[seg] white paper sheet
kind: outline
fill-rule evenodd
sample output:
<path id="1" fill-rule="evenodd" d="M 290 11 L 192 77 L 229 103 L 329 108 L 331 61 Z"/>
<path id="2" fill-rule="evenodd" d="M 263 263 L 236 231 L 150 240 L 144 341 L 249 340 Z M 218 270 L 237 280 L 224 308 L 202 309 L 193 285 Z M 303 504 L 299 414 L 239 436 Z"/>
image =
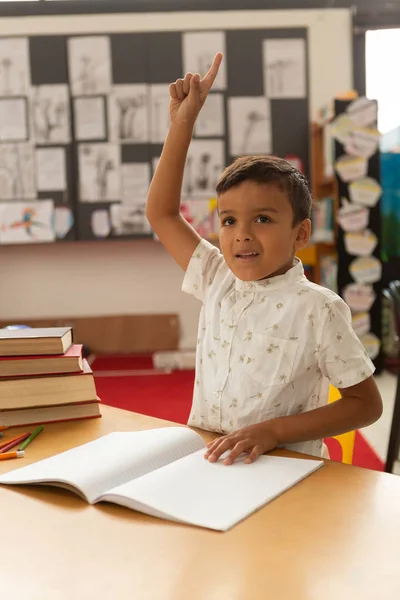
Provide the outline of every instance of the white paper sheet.
<path id="1" fill-rule="evenodd" d="M 54 204 L 52 200 L 43 200 L 30 203 L 17 202 L 0 204 L 0 244 L 51 242 L 55 240 L 55 234 L 53 228 L 53 218 Z"/>
<path id="2" fill-rule="evenodd" d="M 68 144 L 71 140 L 70 115 L 69 94 L 67 85 L 43 85 L 32 88 L 31 101 L 31 109 L 33 124 L 33 135 L 36 143 L 41 145 L 52 144 Z"/>
<path id="3" fill-rule="evenodd" d="M 36 173 L 37 187 L 38 191 L 63 191 L 67 189 L 66 164 L 65 148 L 36 148 Z"/>
<path id="4" fill-rule="evenodd" d="M 105 101 L 103 97 L 80 97 L 74 99 L 74 113 L 75 137 L 78 141 L 105 140 L 107 136 L 106 128 Z"/>
<path id="5" fill-rule="evenodd" d="M 110 40 L 108 36 L 88 36 L 86 37 L 73 37 L 68 39 L 68 57 L 69 75 L 72 93 L 73 96 L 103 94 L 108 94 L 111 90 L 112 76 Z"/>
<path id="6" fill-rule="evenodd" d="M 349 306 L 352 311 L 357 312 L 370 310 L 376 299 L 376 295 L 372 286 L 355 283 L 347 285 L 344 289 L 343 296 L 345 301 Z"/>
<path id="7" fill-rule="evenodd" d="M 30 73 L 29 46 L 28 38 L 24 37 L 12 37 L 8 38 L 0 38 L 0 96 L 23 96 L 28 94 L 31 81 Z"/>
<path id="8" fill-rule="evenodd" d="M 61 206 L 57 206 L 54 210 L 54 228 L 55 234 L 58 239 L 63 239 L 68 234 L 72 227 L 74 222 L 74 218 L 71 209 L 67 207 Z"/>
<path id="9" fill-rule="evenodd" d="M 99 144 L 80 144 L 78 148 L 79 180 L 79 193 L 81 202 L 95 202 L 119 200 L 121 195 L 120 188 L 120 148 L 116 145 L 105 143 Z"/>
<path id="10" fill-rule="evenodd" d="M 94 210 L 91 216 L 91 228 L 94 235 L 99 238 L 103 238 L 108 237 L 111 232 L 111 228 L 110 215 L 108 210 L 104 209 Z"/>
<path id="11" fill-rule="evenodd" d="M 382 273 L 382 263 L 378 259 L 374 257 L 370 257 L 366 258 L 358 258 L 351 262 L 349 269 L 350 273 L 356 282 L 362 284 L 371 284 L 375 283 L 381 279 Z"/>
<path id="12" fill-rule="evenodd" d="M 368 207 L 375 207 L 379 200 L 382 194 L 382 188 L 378 182 L 374 178 L 366 177 L 353 181 L 349 186 L 349 194 L 351 199 L 354 203 Z"/>
<path id="13" fill-rule="evenodd" d="M 169 114 L 169 105 L 170 99 L 169 84 L 155 84 L 150 86 L 150 111 L 151 143 L 164 143 L 166 136 L 168 132 L 170 123 Z"/>
<path id="14" fill-rule="evenodd" d="M 121 177 L 122 183 L 121 188 L 122 200 L 124 204 L 133 204 L 138 200 L 143 201 L 147 196 L 150 183 L 150 163 L 126 163 L 121 165 Z"/>
<path id="15" fill-rule="evenodd" d="M 218 74 L 212 88 L 214 90 L 225 90 L 227 86 L 227 76 L 226 67 L 227 63 L 226 54 L 226 46 L 225 33 L 221 31 L 203 31 L 205 32 L 183 33 L 183 63 L 184 73 L 190 72 L 195 73 L 199 73 L 201 77 L 205 76 L 213 62 L 215 56 L 218 52 L 222 52 L 225 57 L 220 66 Z"/>
<path id="16" fill-rule="evenodd" d="M 355 232 L 347 232 L 344 236 L 344 244 L 347 253 L 353 256 L 370 256 L 374 251 L 378 243 L 378 238 L 370 229 L 364 229 L 366 230 Z"/>
<path id="17" fill-rule="evenodd" d="M 195 137 L 223 137 L 225 130 L 224 99 L 223 95 L 219 93 L 210 93 L 203 107 L 200 112 L 195 125 Z"/>
<path id="18" fill-rule="evenodd" d="M 268 99 L 263 97 L 233 97 L 228 99 L 228 109 L 230 149 L 231 156 L 239 156 L 249 154 L 268 154 L 272 152 L 272 137 L 270 111 L 270 103 Z"/>
<path id="19" fill-rule="evenodd" d="M 306 64 L 305 39 L 272 39 L 263 41 L 264 81 L 264 90 L 265 96 L 273 99 L 296 98 L 306 98 Z"/>
<path id="20" fill-rule="evenodd" d="M 143 199 L 129 205 L 117 204 L 113 204 L 110 208 L 112 226 L 114 235 L 147 235 L 151 233 L 151 227 L 145 215 L 146 201 Z"/>
<path id="21" fill-rule="evenodd" d="M 9 144 L 0 145 L 0 200 L 33 200 L 36 196 L 35 182 L 34 159 L 33 147 L 29 143 Z"/>
<path id="22" fill-rule="evenodd" d="M 215 197 L 215 188 L 220 175 L 225 165 L 224 148 L 224 142 L 221 140 L 193 140 L 190 146 L 186 163 L 182 189 L 182 194 L 183 198 L 194 197 L 194 198 Z"/>
<path id="23" fill-rule="evenodd" d="M 365 207 L 352 202 L 349 202 L 347 198 L 342 198 L 342 205 L 338 212 L 338 222 L 344 231 L 350 232 L 353 231 L 359 231 L 365 229 L 369 222 L 369 210 Z"/>
<path id="24" fill-rule="evenodd" d="M 0 98 L 0 141 L 26 141 L 29 139 L 28 123 L 28 116 L 27 103 L 25 98 Z"/>
<path id="25" fill-rule="evenodd" d="M 360 339 L 368 355 L 371 360 L 375 360 L 379 354 L 381 343 L 379 339 L 374 333 L 368 333 L 361 336 L 360 335 Z"/>
<path id="26" fill-rule="evenodd" d="M 377 120 L 377 114 L 378 108 L 376 100 L 370 100 L 364 97 L 355 99 L 347 108 L 345 111 L 356 127 L 365 127 L 376 126 Z"/>
<path id="27" fill-rule="evenodd" d="M 150 91 L 149 86 L 142 84 L 133 84 L 131 85 L 115 85 L 109 98 L 108 103 L 108 117 L 110 137 L 110 141 L 117 141 L 123 143 L 145 143 L 150 141 L 149 128 L 150 113 L 149 106 Z"/>
<path id="28" fill-rule="evenodd" d="M 357 336 L 362 336 L 369 332 L 371 327 L 371 318 L 369 313 L 365 312 L 360 312 L 362 313 L 357 313 L 352 316 L 352 325 L 353 329 Z"/>

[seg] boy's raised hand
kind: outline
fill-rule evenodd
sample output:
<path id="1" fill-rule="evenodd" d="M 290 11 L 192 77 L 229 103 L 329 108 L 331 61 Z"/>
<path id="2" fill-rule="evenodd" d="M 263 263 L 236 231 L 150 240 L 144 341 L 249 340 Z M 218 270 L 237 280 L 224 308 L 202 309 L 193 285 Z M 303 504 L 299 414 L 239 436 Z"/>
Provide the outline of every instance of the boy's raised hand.
<path id="1" fill-rule="evenodd" d="M 215 57 L 213 63 L 205 77 L 201 79 L 198 74 L 187 73 L 183 79 L 179 79 L 174 83 L 170 85 L 170 118 L 171 124 L 181 124 L 186 126 L 193 127 L 197 117 L 205 101 L 219 71 L 219 67 L 222 61 L 222 53 L 218 53 Z"/>

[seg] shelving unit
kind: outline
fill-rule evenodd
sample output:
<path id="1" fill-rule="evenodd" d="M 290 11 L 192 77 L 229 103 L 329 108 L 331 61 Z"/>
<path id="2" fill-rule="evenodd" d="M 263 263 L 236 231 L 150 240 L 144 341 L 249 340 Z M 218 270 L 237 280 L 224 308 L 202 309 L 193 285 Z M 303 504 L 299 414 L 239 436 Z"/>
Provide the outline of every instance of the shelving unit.
<path id="1" fill-rule="evenodd" d="M 336 182 L 334 177 L 326 177 L 324 166 L 324 127 L 314 122 L 311 127 L 311 187 L 315 203 L 327 197 L 332 197 L 334 201 L 334 215 L 336 215 L 338 208 L 338 192 Z M 331 243 L 312 243 L 303 250 L 298 252 L 297 255 L 306 267 L 312 267 L 312 278 L 315 283 L 321 283 L 321 262 L 324 256 L 331 256 L 335 259 L 337 258 L 336 245 L 335 241 Z M 334 235 L 336 240 L 336 219 L 334 219 L 335 225 Z"/>

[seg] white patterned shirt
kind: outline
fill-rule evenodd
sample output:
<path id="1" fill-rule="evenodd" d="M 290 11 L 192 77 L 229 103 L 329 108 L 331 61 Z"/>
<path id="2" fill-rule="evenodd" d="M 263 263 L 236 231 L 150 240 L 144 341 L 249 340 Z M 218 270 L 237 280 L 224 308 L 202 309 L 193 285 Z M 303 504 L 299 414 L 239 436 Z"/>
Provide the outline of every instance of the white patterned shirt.
<path id="1" fill-rule="evenodd" d="M 235 277 L 226 264 L 221 252 L 206 240 L 202 240 L 191 258 L 184 279 L 182 289 L 204 303 L 200 315 L 196 359 L 196 373 L 192 408 L 188 425 L 219 433 L 229 433 L 247 426 L 282 416 L 293 415 L 320 407 L 327 403 L 329 383 L 338 388 L 346 388 L 358 384 L 373 374 L 374 366 L 352 328 L 350 310 L 343 300 L 333 292 L 309 281 L 305 276 L 301 261 L 296 259 L 293 267 L 283 275 L 254 282 L 245 282 Z M 291 450 L 321 456 L 322 439 L 284 446 Z"/>

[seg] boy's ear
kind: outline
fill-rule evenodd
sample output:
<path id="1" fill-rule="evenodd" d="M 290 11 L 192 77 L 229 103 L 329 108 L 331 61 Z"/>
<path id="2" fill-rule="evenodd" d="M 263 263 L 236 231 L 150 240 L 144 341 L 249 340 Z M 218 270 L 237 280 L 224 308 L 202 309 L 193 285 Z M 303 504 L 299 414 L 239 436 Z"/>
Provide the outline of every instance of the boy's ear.
<path id="1" fill-rule="evenodd" d="M 297 225 L 297 231 L 295 243 L 297 250 L 303 249 L 308 243 L 310 238 L 311 232 L 311 223 L 310 219 L 304 219 L 301 223 Z"/>

